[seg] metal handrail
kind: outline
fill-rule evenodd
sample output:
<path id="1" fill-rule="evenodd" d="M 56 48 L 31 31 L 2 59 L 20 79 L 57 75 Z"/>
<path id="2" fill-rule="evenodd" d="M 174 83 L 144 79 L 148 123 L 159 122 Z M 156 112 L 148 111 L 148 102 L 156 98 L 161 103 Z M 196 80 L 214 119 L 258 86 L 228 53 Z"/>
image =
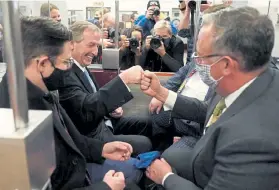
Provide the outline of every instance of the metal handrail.
<path id="1" fill-rule="evenodd" d="M 10 99 L 10 103 L 13 110 L 14 120 L 16 130 L 18 129 L 27 127 L 28 119 L 28 105 L 27 101 L 26 80 L 24 76 L 24 57 L 22 51 L 23 49 L 21 35 L 21 31 L 19 15 L 19 7 L 17 1 L 1 1 L 2 8 L 3 14 L 3 19 L 4 27 L 3 25 L 4 37 L 4 61 L 7 65 L 8 82 Z"/>

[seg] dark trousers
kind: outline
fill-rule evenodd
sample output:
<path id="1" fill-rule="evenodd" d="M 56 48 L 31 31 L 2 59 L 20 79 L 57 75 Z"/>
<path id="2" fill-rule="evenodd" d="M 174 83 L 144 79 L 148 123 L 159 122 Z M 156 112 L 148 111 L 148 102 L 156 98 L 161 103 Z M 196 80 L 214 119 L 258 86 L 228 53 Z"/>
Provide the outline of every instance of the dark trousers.
<path id="1" fill-rule="evenodd" d="M 107 126 L 99 126 L 103 128 L 101 129 L 100 127 L 97 134 L 92 137 L 96 138 L 101 140 L 105 142 L 120 141 L 126 142 L 132 145 L 133 149 L 133 156 L 137 156 L 138 154 L 150 151 L 152 148 L 152 144 L 149 138 L 151 133 L 152 127 L 152 122 L 146 117 L 147 118 L 126 117 L 122 117 L 118 119 L 111 119 L 113 127 L 113 131 Z"/>
<path id="2" fill-rule="evenodd" d="M 125 181 L 127 184 L 132 183 L 138 184 L 140 181 L 142 177 L 143 173 L 141 170 L 135 168 L 133 165 L 135 159 L 133 158 L 130 159 L 130 160 L 122 162 L 123 161 L 117 161 L 107 160 L 102 164 L 88 163 L 87 165 L 88 171 L 90 174 L 92 182 L 95 183 L 103 180 L 104 177 L 106 173 L 110 170 L 114 170 L 117 172 L 123 172 L 125 177 Z"/>

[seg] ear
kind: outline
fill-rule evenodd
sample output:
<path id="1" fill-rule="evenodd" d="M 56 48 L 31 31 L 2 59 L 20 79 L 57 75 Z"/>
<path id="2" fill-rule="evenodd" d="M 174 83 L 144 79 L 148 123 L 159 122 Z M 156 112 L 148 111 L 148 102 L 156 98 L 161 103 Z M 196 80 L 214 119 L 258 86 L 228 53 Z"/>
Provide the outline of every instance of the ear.
<path id="1" fill-rule="evenodd" d="M 224 59 L 225 68 L 223 72 L 224 76 L 227 76 L 231 74 L 235 71 L 237 64 L 236 66 L 237 62 L 236 64 L 235 60 L 231 59 L 231 58 L 226 56 Z"/>
<path id="2" fill-rule="evenodd" d="M 38 69 L 41 74 L 45 69 L 45 68 L 50 66 L 51 65 L 50 61 L 49 61 L 47 56 L 42 56 L 38 58 L 36 58 L 36 60 Z"/>

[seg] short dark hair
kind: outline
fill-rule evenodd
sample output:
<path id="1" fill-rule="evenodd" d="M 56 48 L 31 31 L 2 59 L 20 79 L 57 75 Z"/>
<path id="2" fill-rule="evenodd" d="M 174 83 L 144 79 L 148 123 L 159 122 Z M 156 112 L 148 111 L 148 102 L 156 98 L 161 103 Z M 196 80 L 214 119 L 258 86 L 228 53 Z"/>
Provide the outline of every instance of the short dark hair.
<path id="1" fill-rule="evenodd" d="M 247 72 L 256 70 L 265 66 L 268 64 L 271 56 L 274 45 L 275 35 L 274 27 L 272 21 L 265 15 L 261 15 L 257 9 L 250 7 L 243 7 L 239 8 L 229 8 L 221 10 L 215 13 L 205 15 L 203 22 L 203 25 L 209 25 L 213 24 L 215 30 L 215 41 L 213 45 L 215 52 L 219 52 L 223 54 L 226 54 L 237 59 L 239 63 L 242 70 Z"/>
<path id="2" fill-rule="evenodd" d="M 50 11 L 55 10 L 53 9 L 59 10 L 59 9 L 56 5 L 49 3 L 45 3 L 41 5 L 40 11 L 40 15 L 45 17 L 49 17 L 49 15 Z"/>
<path id="3" fill-rule="evenodd" d="M 56 22 L 49 18 L 45 17 L 21 17 L 21 29 L 23 45 L 24 62 L 26 67 L 29 65 L 30 60 L 41 55 L 46 55 L 50 57 L 55 57 L 61 54 L 63 50 L 64 43 L 68 41 L 72 40 L 72 33 L 67 27 L 60 23 Z"/>

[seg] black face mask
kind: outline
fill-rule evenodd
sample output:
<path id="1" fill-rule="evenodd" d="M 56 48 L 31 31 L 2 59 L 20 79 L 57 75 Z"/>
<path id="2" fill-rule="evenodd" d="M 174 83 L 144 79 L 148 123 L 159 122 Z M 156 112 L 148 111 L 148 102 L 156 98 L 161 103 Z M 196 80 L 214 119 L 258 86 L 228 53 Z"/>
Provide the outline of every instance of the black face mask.
<path id="1" fill-rule="evenodd" d="M 55 68 L 52 74 L 48 77 L 43 77 L 42 74 L 41 74 L 43 82 L 44 82 L 49 91 L 54 91 L 59 89 L 60 88 L 65 86 L 65 82 L 67 77 L 70 73 L 70 69 L 66 70 L 64 70 L 58 69 L 54 67 Z"/>
<path id="2" fill-rule="evenodd" d="M 164 45 L 167 49 L 170 45 L 171 38 L 166 38 L 164 39 L 163 40 Z"/>

